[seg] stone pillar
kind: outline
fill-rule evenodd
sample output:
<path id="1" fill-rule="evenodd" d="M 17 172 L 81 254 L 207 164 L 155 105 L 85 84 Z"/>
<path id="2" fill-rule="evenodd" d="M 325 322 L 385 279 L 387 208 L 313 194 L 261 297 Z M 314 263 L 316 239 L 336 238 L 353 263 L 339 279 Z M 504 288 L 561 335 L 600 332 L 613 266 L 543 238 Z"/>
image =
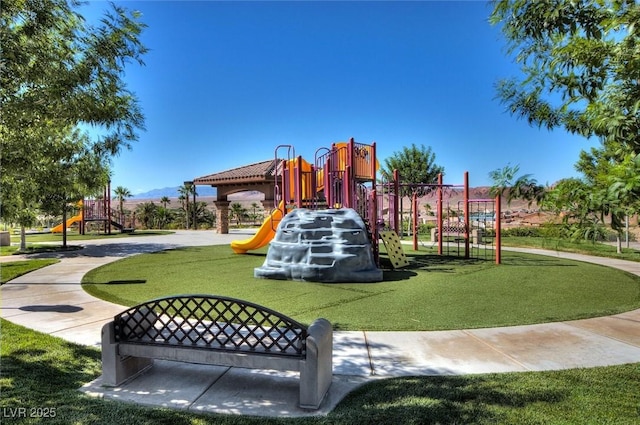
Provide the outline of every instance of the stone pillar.
<path id="1" fill-rule="evenodd" d="M 119 386 L 130 378 L 153 365 L 153 359 L 119 355 L 118 350 L 118 343 L 115 338 L 115 325 L 112 320 L 103 326 L 101 339 L 102 341 L 102 381 L 104 386 L 111 387 Z"/>
<path id="2" fill-rule="evenodd" d="M 219 234 L 229 234 L 229 208 L 230 202 L 225 200 L 226 201 L 214 201 L 214 205 L 216 206 L 216 229 Z"/>
<path id="3" fill-rule="evenodd" d="M 479 244 L 483 243 L 483 239 L 484 233 L 482 229 L 473 229 L 472 234 L 472 243 L 475 244 Z"/>

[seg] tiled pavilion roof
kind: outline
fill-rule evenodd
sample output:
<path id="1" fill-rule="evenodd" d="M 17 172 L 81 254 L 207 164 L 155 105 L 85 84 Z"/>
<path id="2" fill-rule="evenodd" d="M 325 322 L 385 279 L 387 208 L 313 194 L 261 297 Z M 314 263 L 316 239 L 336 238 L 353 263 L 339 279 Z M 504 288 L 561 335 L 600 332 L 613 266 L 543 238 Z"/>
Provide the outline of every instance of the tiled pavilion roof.
<path id="1" fill-rule="evenodd" d="M 273 182 L 275 179 L 275 173 L 276 165 L 279 160 L 271 159 L 216 173 L 200 177 L 194 179 L 194 184 L 199 185 L 211 185 L 211 186 L 240 184 Z"/>

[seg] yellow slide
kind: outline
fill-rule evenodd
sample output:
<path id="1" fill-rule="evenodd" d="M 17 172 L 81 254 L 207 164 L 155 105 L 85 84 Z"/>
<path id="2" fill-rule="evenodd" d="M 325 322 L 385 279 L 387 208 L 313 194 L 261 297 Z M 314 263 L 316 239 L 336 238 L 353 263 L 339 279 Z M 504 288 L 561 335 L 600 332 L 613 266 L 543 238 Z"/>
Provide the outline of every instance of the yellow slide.
<path id="1" fill-rule="evenodd" d="M 284 207 L 284 203 L 282 200 L 277 208 L 266 218 L 256 234 L 249 239 L 231 242 L 231 249 L 237 254 L 243 254 L 250 250 L 258 249 L 268 244 L 272 240 L 275 235 L 277 227 L 283 216 Z"/>
<path id="2" fill-rule="evenodd" d="M 78 222 L 82 220 L 82 214 L 81 214 L 74 216 L 67 220 L 66 222 L 66 226 L 67 228 L 71 226 L 71 224 Z M 62 223 L 52 228 L 51 231 L 53 233 L 61 233 L 63 230 L 63 225 Z"/>

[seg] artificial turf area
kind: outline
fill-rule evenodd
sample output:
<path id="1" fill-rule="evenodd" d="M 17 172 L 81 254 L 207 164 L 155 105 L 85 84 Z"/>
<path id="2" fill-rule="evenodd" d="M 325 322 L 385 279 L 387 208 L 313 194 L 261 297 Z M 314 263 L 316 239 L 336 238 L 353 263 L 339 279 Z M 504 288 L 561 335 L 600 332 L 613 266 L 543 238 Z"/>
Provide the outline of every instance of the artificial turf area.
<path id="1" fill-rule="evenodd" d="M 503 264 L 498 266 L 489 261 L 468 260 L 427 255 L 418 251 L 406 251 L 412 264 L 406 269 L 384 271 L 384 282 L 361 284 L 329 284 L 261 279 L 253 278 L 253 269 L 264 262 L 267 248 L 248 255 L 235 255 L 226 245 L 205 247 L 194 247 L 133 256 L 92 270 L 83 278 L 84 288 L 94 296 L 123 305 L 133 305 L 159 297 L 182 294 L 212 294 L 238 298 L 266 306 L 307 324 L 319 317 L 326 317 L 337 330 L 378 330 L 401 331 L 458 329 L 517 325 L 569 320 L 614 314 L 640 307 L 640 277 L 603 266 L 551 257 L 508 252 L 503 252 Z"/>

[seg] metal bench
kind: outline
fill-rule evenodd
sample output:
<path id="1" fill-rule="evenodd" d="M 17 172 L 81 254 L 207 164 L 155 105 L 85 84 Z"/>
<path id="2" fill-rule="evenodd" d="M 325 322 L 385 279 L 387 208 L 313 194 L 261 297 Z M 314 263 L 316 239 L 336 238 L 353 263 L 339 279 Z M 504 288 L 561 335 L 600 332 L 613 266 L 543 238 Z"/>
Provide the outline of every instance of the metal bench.
<path id="1" fill-rule="evenodd" d="M 162 298 L 146 302 L 131 308 L 118 315 L 102 328 L 102 357 L 103 383 L 107 386 L 117 386 L 151 366 L 156 359 L 246 368 L 278 370 L 292 370 L 300 372 L 300 407 L 307 409 L 318 409 L 332 381 L 332 326 L 326 319 L 318 319 L 307 327 L 279 313 L 259 305 L 232 298 L 203 295 L 185 295 Z"/>
<path id="2" fill-rule="evenodd" d="M 459 224 L 444 224 L 442 227 L 442 237 L 452 237 L 456 240 L 464 240 L 465 226 L 461 223 Z M 437 228 L 431 228 L 431 239 L 434 243 L 438 241 L 439 233 Z"/>
<path id="3" fill-rule="evenodd" d="M 443 238 L 449 237 L 453 237 L 453 241 L 456 242 L 464 241 L 465 237 L 465 226 L 462 224 L 458 225 L 443 225 L 443 230 L 442 234 Z M 483 243 L 484 233 L 483 229 L 474 228 L 470 233 L 472 244 L 479 244 Z M 438 228 L 431 228 L 431 238 L 432 242 L 438 242 Z"/>

